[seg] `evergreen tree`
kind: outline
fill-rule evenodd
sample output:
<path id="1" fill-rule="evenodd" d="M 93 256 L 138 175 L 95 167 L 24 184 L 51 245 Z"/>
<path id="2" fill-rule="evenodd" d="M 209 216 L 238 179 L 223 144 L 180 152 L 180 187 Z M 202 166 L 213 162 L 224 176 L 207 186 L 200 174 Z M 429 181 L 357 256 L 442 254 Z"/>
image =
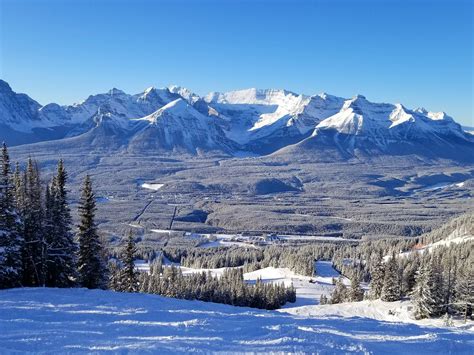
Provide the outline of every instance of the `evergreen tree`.
<path id="1" fill-rule="evenodd" d="M 103 257 L 102 246 L 97 231 L 95 220 L 96 205 L 95 196 L 92 189 L 92 183 L 88 174 L 85 176 L 79 208 L 80 222 L 77 238 L 79 244 L 78 259 L 78 264 L 79 282 L 82 287 L 86 287 L 90 289 L 99 288 L 105 288 L 106 284 L 106 269 Z"/>
<path id="2" fill-rule="evenodd" d="M 10 160 L 6 144 L 3 143 L 1 156 L 0 187 L 0 288 L 14 287 L 20 285 L 22 274 L 22 257 L 21 253 L 23 245 L 23 238 L 20 233 L 20 227 L 19 218 L 15 204 L 15 192 L 13 182 L 11 176 Z"/>
<path id="3" fill-rule="evenodd" d="M 456 260 L 452 251 L 452 249 L 448 249 L 446 253 L 444 253 L 443 258 L 442 265 L 443 263 L 442 272 L 444 281 L 443 286 L 443 304 L 444 302 L 443 312 L 450 314 L 452 313 L 452 306 L 451 304 L 454 298 L 455 292 L 456 268 Z M 448 320 L 450 317 L 447 317 Z"/>
<path id="4" fill-rule="evenodd" d="M 115 291 L 123 291 L 123 289 L 121 283 L 121 271 L 119 266 L 117 262 L 115 261 L 109 261 L 107 268 L 108 270 L 109 277 L 108 284 L 108 288 Z"/>
<path id="5" fill-rule="evenodd" d="M 135 243 L 132 232 L 130 231 L 127 238 L 122 254 L 122 258 L 121 283 L 123 291 L 128 292 L 138 292 L 138 274 L 136 270 L 134 261 L 136 252 L 136 248 Z M 168 295 L 171 297 L 174 297 L 174 291 L 170 291 L 172 294 Z M 176 280 L 174 273 L 172 276 L 172 281 Z"/>
<path id="6" fill-rule="evenodd" d="M 41 188 L 39 172 L 36 162 L 29 158 L 27 164 L 23 177 L 20 181 L 16 181 L 17 189 L 17 194 L 20 198 L 17 202 L 22 221 L 22 231 L 25 242 L 22 255 L 23 263 L 23 286 L 41 286 L 45 285 L 46 257 L 47 250 L 45 242 L 45 237 L 43 227 L 43 210 L 41 194 Z"/>
<path id="7" fill-rule="evenodd" d="M 459 271 L 459 273 L 455 287 L 456 293 L 455 299 L 457 308 L 462 312 L 465 322 L 467 321 L 467 317 L 472 313 L 472 309 L 474 302 L 474 269 L 472 261 L 471 263 L 462 267 Z"/>
<path id="8" fill-rule="evenodd" d="M 320 297 L 320 300 L 319 304 L 322 305 L 328 304 L 328 299 L 326 295 L 322 294 Z"/>
<path id="9" fill-rule="evenodd" d="M 331 295 L 331 304 L 335 304 L 345 302 L 347 299 L 347 288 L 343 282 L 343 281 L 342 277 L 338 277 L 340 278 L 336 281 L 335 289 Z"/>
<path id="10" fill-rule="evenodd" d="M 358 302 L 363 300 L 364 296 L 364 292 L 360 284 L 360 278 L 359 274 L 356 274 L 351 280 L 351 287 L 349 291 L 349 298 L 351 302 Z"/>
<path id="11" fill-rule="evenodd" d="M 392 256 L 385 264 L 384 281 L 381 294 L 381 299 L 384 301 L 391 302 L 396 301 L 400 299 L 400 287 L 398 277 L 398 266 L 395 254 L 394 252 Z"/>
<path id="12" fill-rule="evenodd" d="M 402 295 L 405 296 L 411 294 L 415 284 L 415 279 L 416 273 L 419 267 L 419 260 L 418 253 L 414 253 L 405 259 L 406 260 L 406 264 L 404 268 L 402 283 Z"/>
<path id="13" fill-rule="evenodd" d="M 412 299 L 414 307 L 414 314 L 416 319 L 420 319 L 430 317 L 433 311 L 432 309 L 433 299 L 432 290 L 432 286 L 430 283 L 432 280 L 432 271 L 427 263 L 423 263 L 420 267 L 415 277 L 415 285 L 414 289 L 412 293 Z"/>
<path id="14" fill-rule="evenodd" d="M 47 285 L 53 287 L 69 287 L 75 284 L 76 274 L 76 247 L 71 229 L 72 220 L 69 207 L 67 201 L 67 193 L 66 189 L 67 173 L 64 167 L 63 159 L 58 161 L 57 172 L 53 179 L 51 187 L 52 204 L 51 219 L 53 227 L 51 233 L 47 236 L 48 256 Z"/>
<path id="15" fill-rule="evenodd" d="M 431 260 L 432 278 L 431 283 L 432 287 L 433 303 L 433 309 L 432 316 L 439 316 L 444 308 L 444 299 L 443 288 L 444 284 L 442 268 L 440 262 L 440 258 L 436 255 L 432 255 Z"/>
<path id="16" fill-rule="evenodd" d="M 374 299 L 378 299 L 381 297 L 383 285 L 384 285 L 385 269 L 383 262 L 382 264 L 382 260 L 381 257 L 373 269 L 372 273 L 371 274 L 371 281 L 370 285 L 371 297 Z"/>

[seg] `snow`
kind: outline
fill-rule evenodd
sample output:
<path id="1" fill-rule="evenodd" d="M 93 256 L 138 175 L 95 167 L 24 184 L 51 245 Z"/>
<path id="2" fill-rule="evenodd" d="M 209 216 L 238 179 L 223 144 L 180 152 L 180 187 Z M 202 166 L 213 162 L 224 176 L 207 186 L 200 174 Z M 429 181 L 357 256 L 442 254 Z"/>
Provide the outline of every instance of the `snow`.
<path id="1" fill-rule="evenodd" d="M 461 188 L 464 186 L 465 182 L 455 183 L 454 184 L 449 182 L 442 182 L 437 184 L 431 185 L 414 191 L 434 191 L 443 189 L 451 187 L 456 187 Z"/>
<path id="2" fill-rule="evenodd" d="M 109 202 L 111 198 L 109 197 L 103 196 L 99 196 L 97 197 L 96 198 L 96 202 L 99 203 L 105 203 Z"/>
<path id="3" fill-rule="evenodd" d="M 292 284 L 296 290 L 296 302 L 292 304 L 288 303 L 282 308 L 288 309 L 306 305 L 314 305 L 319 304 L 319 300 L 322 295 L 330 296 L 334 288 L 332 282 L 332 278 L 338 278 L 340 275 L 332 267 L 330 262 L 324 262 L 320 261 L 316 263 L 316 270 L 321 269 L 322 275 L 318 271 L 318 275 L 313 277 L 299 275 L 295 273 L 287 268 L 278 268 L 270 267 L 243 274 L 246 281 L 254 282 L 259 278 L 265 283 L 283 284 L 288 287 Z M 348 285 L 350 283 L 348 279 L 344 278 L 344 283 Z M 330 268 L 330 273 L 327 272 Z"/>
<path id="4" fill-rule="evenodd" d="M 286 90 L 270 89 L 263 90 L 253 88 L 249 89 L 220 93 L 213 92 L 204 97 L 205 101 L 218 112 L 222 113 L 221 117 L 230 123 L 225 131 L 227 137 L 241 144 L 264 137 L 269 136 L 280 130 L 293 127 L 296 134 L 304 134 L 311 131 L 320 121 L 336 113 L 342 106 L 344 99 L 325 94 L 313 96 L 299 95 Z"/>
<path id="5" fill-rule="evenodd" d="M 219 234 L 197 233 L 190 234 L 188 233 L 185 235 L 188 237 L 192 236 L 200 238 L 206 238 L 210 241 L 199 246 L 202 247 L 235 246 L 248 247 L 252 247 L 256 248 L 262 245 L 280 244 L 282 242 L 307 241 L 349 241 L 354 242 L 354 240 L 340 237 L 336 237 L 317 235 L 306 235 L 284 234 L 272 235 L 268 236 L 256 235 L 228 234 Z M 324 217 L 327 218 L 333 218 L 337 219 L 350 220 L 342 217 Z"/>
<path id="6" fill-rule="evenodd" d="M 368 318 L 380 321 L 388 322 L 416 324 L 422 326 L 444 327 L 444 319 L 442 318 L 416 320 L 412 314 L 413 304 L 408 300 L 404 300 L 392 302 L 386 302 L 379 300 L 365 300 L 360 302 L 349 302 L 331 305 L 308 306 L 285 308 L 279 310 L 279 311 L 306 317 L 345 318 L 359 317 L 364 318 Z M 474 332 L 474 323 L 471 321 L 464 325 L 462 318 L 452 320 L 455 327 Z"/>
<path id="7" fill-rule="evenodd" d="M 136 136 L 137 139 L 156 140 L 160 147 L 168 149 L 176 147 L 185 148 L 194 152 L 198 148 L 218 148 L 224 151 L 231 143 L 226 140 L 215 118 L 202 113 L 192 106 L 182 97 L 168 103 L 148 116 L 132 120 L 133 123 L 139 126 L 143 125 Z"/>
<path id="8" fill-rule="evenodd" d="M 148 261 L 143 260 L 139 259 L 134 261 L 135 263 L 135 269 L 141 272 L 147 272 L 147 274 L 150 270 L 150 266 L 148 262 Z"/>
<path id="9" fill-rule="evenodd" d="M 179 232 L 179 231 L 167 229 L 150 229 L 150 232 L 157 233 L 166 234 L 170 234 L 174 233 Z"/>
<path id="10" fill-rule="evenodd" d="M 164 184 L 156 183 L 142 183 L 141 186 L 143 188 L 152 190 L 156 191 L 160 189 L 164 186 Z"/>
<path id="11" fill-rule="evenodd" d="M 371 353 L 467 353 L 474 345 L 473 332 L 466 329 L 444 329 L 428 326 L 388 322 L 361 317 L 329 315 L 337 310 L 342 315 L 350 305 L 301 307 L 299 314 L 290 314 L 286 311 L 267 311 L 194 301 L 179 300 L 144 294 L 117 293 L 109 291 L 73 289 L 24 288 L 0 291 L 0 353 L 36 352 L 49 353 L 91 352 L 138 353 L 144 352 L 157 353 L 219 352 L 228 353 L 258 352 Z M 324 315 L 315 314 L 314 309 L 329 309 L 333 307 L 334 311 L 326 311 Z"/>
<path id="12" fill-rule="evenodd" d="M 201 98 L 196 94 L 194 93 L 190 90 L 189 89 L 174 85 L 173 85 L 168 88 L 170 92 L 175 93 L 179 95 L 185 99 L 191 104 L 193 104 L 199 100 Z"/>

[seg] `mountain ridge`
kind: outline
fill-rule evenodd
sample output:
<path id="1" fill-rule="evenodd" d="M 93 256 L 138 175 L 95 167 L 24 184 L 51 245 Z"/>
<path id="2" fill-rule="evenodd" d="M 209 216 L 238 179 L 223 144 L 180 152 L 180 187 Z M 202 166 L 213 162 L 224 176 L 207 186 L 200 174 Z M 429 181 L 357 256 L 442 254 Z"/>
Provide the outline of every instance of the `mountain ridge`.
<path id="1" fill-rule="evenodd" d="M 423 108 L 409 109 L 401 104 L 375 103 L 369 101 L 362 94 L 346 99 L 324 93 L 312 96 L 304 95 L 281 89 L 248 89 L 225 92 L 213 92 L 201 97 L 184 87 L 174 86 L 158 89 L 152 86 L 137 94 L 131 95 L 115 88 L 106 93 L 91 95 L 81 102 L 71 105 L 60 105 L 53 103 L 42 106 L 27 95 L 15 93 L 5 81 L 0 80 L 0 138 L 12 146 L 75 137 L 82 137 L 97 146 L 113 141 L 115 147 L 119 146 L 136 151 L 145 150 L 182 150 L 192 152 L 211 150 L 221 151 L 231 155 L 242 151 L 263 155 L 281 152 L 296 154 L 302 149 L 307 150 L 315 147 L 339 151 L 340 155 L 346 157 L 357 156 L 361 151 L 367 154 L 420 154 L 436 157 L 439 152 L 447 151 L 439 156 L 456 159 L 458 155 L 465 159 L 474 154 L 474 137 L 466 132 L 452 117 L 443 112 L 431 112 Z M 457 154 L 458 149 L 468 150 Z"/>

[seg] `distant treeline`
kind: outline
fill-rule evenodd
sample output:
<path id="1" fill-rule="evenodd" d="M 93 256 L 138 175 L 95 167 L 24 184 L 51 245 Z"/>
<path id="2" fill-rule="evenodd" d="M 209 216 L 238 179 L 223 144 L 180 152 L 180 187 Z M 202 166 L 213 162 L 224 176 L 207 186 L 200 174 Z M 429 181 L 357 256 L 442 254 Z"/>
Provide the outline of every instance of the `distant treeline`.
<path id="1" fill-rule="evenodd" d="M 432 232 L 420 240 L 415 239 L 410 241 L 392 239 L 366 242 L 352 248 L 342 247 L 333 256 L 333 265 L 344 275 L 351 279 L 351 287 L 347 288 L 340 279 L 336 283 L 336 288 L 331 298 L 322 301 L 332 303 L 362 300 L 363 296 L 354 297 L 355 290 L 360 289 L 360 280 L 370 282 L 370 292 L 366 297 L 370 299 L 379 299 L 390 302 L 396 301 L 408 297 L 413 301 L 415 318 L 424 318 L 443 315 L 461 314 L 466 318 L 472 315 L 472 309 L 474 302 L 474 244 L 471 240 L 458 244 L 442 245 L 423 251 L 427 244 L 445 238 L 454 231 L 464 230 L 470 232 L 474 229 L 472 215 L 467 215 L 459 218 L 454 222 L 438 231 Z"/>

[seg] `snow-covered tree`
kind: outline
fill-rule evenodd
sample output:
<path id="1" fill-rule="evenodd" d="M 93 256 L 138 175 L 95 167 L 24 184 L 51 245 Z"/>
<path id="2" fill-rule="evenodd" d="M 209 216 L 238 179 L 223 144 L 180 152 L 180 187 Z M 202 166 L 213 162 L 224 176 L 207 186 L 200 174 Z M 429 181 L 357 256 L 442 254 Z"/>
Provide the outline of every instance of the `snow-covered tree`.
<path id="1" fill-rule="evenodd" d="M 24 240 L 20 232 L 19 216 L 16 210 L 15 199 L 15 192 L 11 173 L 10 160 L 6 144 L 3 143 L 1 155 L 0 188 L 0 288 L 14 287 L 21 284 L 22 270 L 22 256 L 21 254 Z"/>
<path id="2" fill-rule="evenodd" d="M 136 248 L 134 238 L 132 232 L 130 231 L 127 237 L 126 243 L 122 252 L 122 256 L 121 263 L 122 261 L 121 278 L 121 282 L 122 290 L 126 292 L 138 292 L 138 273 L 135 268 L 135 264 L 134 261 L 136 253 Z"/>
<path id="3" fill-rule="evenodd" d="M 398 265 L 395 254 L 394 252 L 392 256 L 386 263 L 385 266 L 384 278 L 384 282 L 381 294 L 381 299 L 384 301 L 391 302 L 396 301 L 400 299 L 400 286 L 398 278 Z"/>
<path id="4" fill-rule="evenodd" d="M 417 319 L 427 318 L 437 314 L 437 313 L 441 307 L 440 300 L 437 296 L 437 288 L 441 285 L 437 285 L 433 262 L 425 260 L 420 267 L 415 278 L 416 282 L 412 294 L 412 299 L 414 306 L 414 314 Z"/>
<path id="5" fill-rule="evenodd" d="M 92 183 L 89 174 L 85 176 L 79 208 L 80 222 L 78 229 L 77 238 L 79 244 L 78 259 L 78 265 L 79 282 L 82 287 L 86 287 L 91 289 L 98 288 L 105 288 L 107 279 L 105 262 L 102 257 L 102 246 L 97 231 L 95 220 L 96 205 L 95 196 L 92 189 Z"/>
<path id="6" fill-rule="evenodd" d="M 51 232 L 47 236 L 48 259 L 47 264 L 47 285 L 53 287 L 68 287 L 74 285 L 77 276 L 76 271 L 76 247 L 73 234 L 71 230 L 72 220 L 68 203 L 67 198 L 66 184 L 68 176 L 64 166 L 63 160 L 59 160 L 56 174 L 53 179 L 51 186 L 52 205 L 51 218 L 53 224 Z"/>
<path id="7" fill-rule="evenodd" d="M 319 302 L 320 305 L 323 305 L 328 304 L 328 299 L 326 295 L 325 294 L 321 294 Z"/>
<path id="8" fill-rule="evenodd" d="M 383 263 L 382 264 L 382 259 L 380 258 L 373 268 L 371 275 L 370 290 L 370 294 L 371 298 L 376 299 L 380 298 L 381 296 L 384 283 L 385 271 L 385 267 Z"/>
<path id="9" fill-rule="evenodd" d="M 16 194 L 18 196 L 17 205 L 21 218 L 22 223 L 21 227 L 25 242 L 22 255 L 23 257 L 23 286 L 42 286 L 45 284 L 46 264 L 46 254 L 47 250 L 45 240 L 43 220 L 44 214 L 42 201 L 41 184 L 38 167 L 36 162 L 30 158 L 28 160 L 26 170 L 18 182 L 16 178 L 16 184 L 17 189 Z"/>
<path id="10" fill-rule="evenodd" d="M 360 276 L 359 274 L 355 274 L 353 278 L 351 280 L 351 287 L 349 291 L 349 300 L 352 302 L 358 302 L 363 300 L 364 296 L 364 291 L 361 287 L 360 282 Z"/>
<path id="11" fill-rule="evenodd" d="M 455 299 L 457 308 L 461 311 L 464 317 L 464 321 L 466 321 L 469 314 L 472 314 L 472 310 L 474 303 L 474 263 L 471 261 L 470 263 L 460 268 L 455 287 L 456 294 Z"/>
<path id="12" fill-rule="evenodd" d="M 335 288 L 331 295 L 330 303 L 333 304 L 341 303 L 346 301 L 348 297 L 347 292 L 348 294 L 347 288 L 343 282 L 343 280 L 341 276 L 336 282 Z"/>

